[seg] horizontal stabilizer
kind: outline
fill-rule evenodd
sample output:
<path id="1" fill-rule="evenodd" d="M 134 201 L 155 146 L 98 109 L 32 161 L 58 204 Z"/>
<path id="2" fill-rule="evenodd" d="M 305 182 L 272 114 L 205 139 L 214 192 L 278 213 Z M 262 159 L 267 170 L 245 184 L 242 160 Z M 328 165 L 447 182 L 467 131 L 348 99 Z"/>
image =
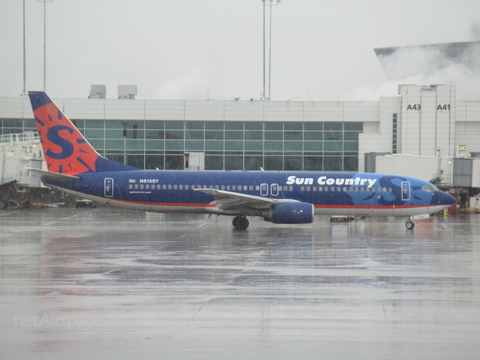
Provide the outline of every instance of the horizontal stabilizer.
<path id="1" fill-rule="evenodd" d="M 57 180 L 64 181 L 75 181 L 79 179 L 79 177 L 70 175 L 56 173 L 43 170 L 29 167 L 25 169 L 41 177 L 45 177 L 50 178 Z"/>

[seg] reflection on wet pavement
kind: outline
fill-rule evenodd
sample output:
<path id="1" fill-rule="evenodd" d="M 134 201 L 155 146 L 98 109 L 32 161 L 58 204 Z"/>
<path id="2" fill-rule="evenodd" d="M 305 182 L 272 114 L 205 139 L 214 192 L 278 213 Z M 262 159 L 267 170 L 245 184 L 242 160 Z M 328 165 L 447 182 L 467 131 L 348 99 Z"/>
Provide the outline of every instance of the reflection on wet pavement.
<path id="1" fill-rule="evenodd" d="M 233 230 L 230 218 L 116 211 L 108 209 L 50 209 L 52 210 L 0 212 L 0 359 L 132 359 L 252 359 L 405 359 L 446 359 L 475 358 L 480 350 L 480 215 L 436 217 L 418 222 L 414 231 L 405 230 L 404 219 L 373 219 L 334 224 L 319 216 L 312 225 L 276 225 L 252 218 L 249 230 L 244 232 Z"/>

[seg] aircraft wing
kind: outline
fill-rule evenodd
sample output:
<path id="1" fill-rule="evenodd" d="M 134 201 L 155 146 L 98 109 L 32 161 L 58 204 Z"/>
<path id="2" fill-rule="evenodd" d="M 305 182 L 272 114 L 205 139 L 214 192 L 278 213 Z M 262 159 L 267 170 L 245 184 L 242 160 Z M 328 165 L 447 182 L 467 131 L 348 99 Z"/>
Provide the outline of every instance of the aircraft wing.
<path id="1" fill-rule="evenodd" d="M 287 199 L 275 199 L 264 197 L 234 192 L 208 188 L 199 188 L 195 191 L 200 191 L 215 196 L 216 200 L 210 204 L 215 204 L 217 209 L 227 211 L 241 208 L 268 209 L 272 205 L 276 203 L 293 202 L 297 202 L 297 200 Z"/>
<path id="2" fill-rule="evenodd" d="M 75 181 L 79 179 L 79 177 L 70 175 L 56 173 L 39 169 L 36 168 L 26 167 L 27 170 L 41 177 L 45 177 L 63 181 Z"/>

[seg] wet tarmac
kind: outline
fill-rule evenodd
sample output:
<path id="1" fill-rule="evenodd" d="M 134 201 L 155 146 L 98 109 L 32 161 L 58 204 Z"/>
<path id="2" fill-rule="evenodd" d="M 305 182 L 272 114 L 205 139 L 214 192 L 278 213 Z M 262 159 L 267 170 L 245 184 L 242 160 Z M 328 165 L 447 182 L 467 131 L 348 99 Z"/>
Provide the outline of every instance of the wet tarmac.
<path id="1" fill-rule="evenodd" d="M 317 217 L 312 225 L 276 225 L 252 218 L 250 228 L 244 232 L 233 230 L 230 217 L 215 217 L 128 212 L 100 209 L 57 209 L 1 212 L 0 220 L 0 359 L 328 359 L 479 359 L 480 348 L 480 215 L 461 215 L 418 221 L 414 231 L 406 230 L 403 219 L 375 219 L 331 224 L 326 217 Z"/>

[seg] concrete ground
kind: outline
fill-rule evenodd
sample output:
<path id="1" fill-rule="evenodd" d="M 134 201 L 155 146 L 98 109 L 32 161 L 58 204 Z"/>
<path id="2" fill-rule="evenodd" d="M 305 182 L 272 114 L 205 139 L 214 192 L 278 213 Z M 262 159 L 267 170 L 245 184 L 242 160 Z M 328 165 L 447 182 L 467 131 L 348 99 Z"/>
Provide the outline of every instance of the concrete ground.
<path id="1" fill-rule="evenodd" d="M 231 218 L 130 212 L 99 208 L 95 209 L 55 209 L 0 212 L 0 359 L 335 359 L 478 359 L 480 352 L 480 215 L 459 215 L 418 221 L 414 231 L 406 230 L 403 219 L 374 219 L 343 223 L 330 223 L 328 217 L 318 217 L 312 225 L 276 225 L 254 218 L 246 232 L 233 230 Z"/>

